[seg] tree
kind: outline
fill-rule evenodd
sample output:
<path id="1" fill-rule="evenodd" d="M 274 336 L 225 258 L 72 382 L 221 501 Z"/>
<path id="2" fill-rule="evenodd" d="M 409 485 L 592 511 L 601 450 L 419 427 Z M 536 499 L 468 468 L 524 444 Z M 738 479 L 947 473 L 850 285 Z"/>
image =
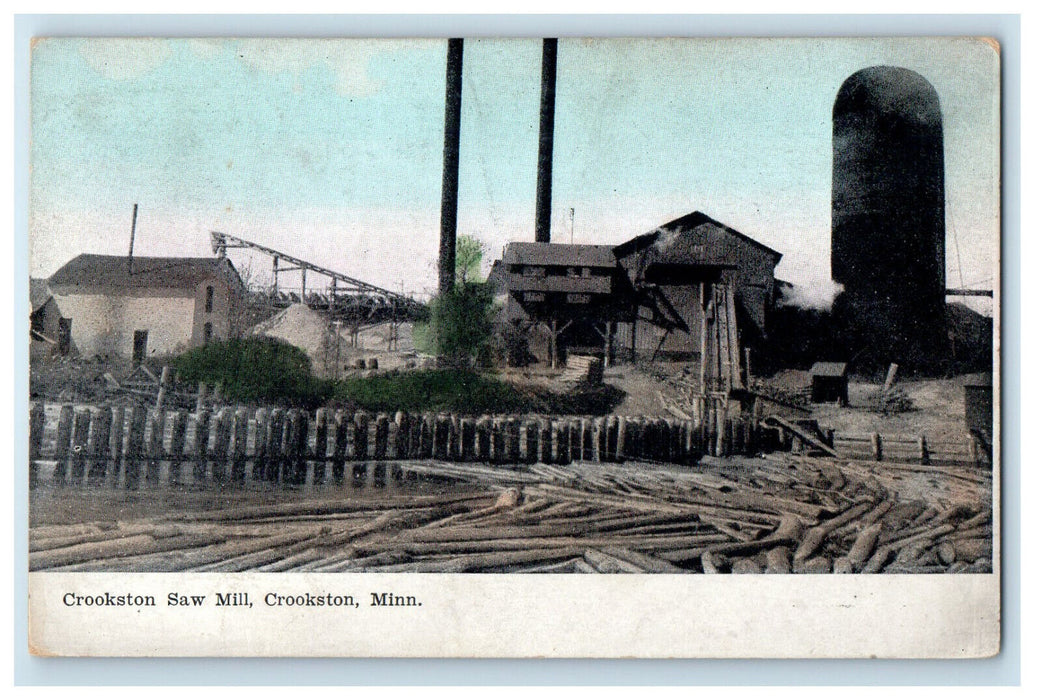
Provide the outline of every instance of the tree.
<path id="1" fill-rule="evenodd" d="M 450 365 L 461 367 L 471 367 L 477 365 L 487 365 L 491 359 L 494 313 L 492 292 L 485 283 L 459 283 L 450 291 L 439 295 L 432 303 L 431 318 L 437 355 Z"/>
<path id="2" fill-rule="evenodd" d="M 480 275 L 481 262 L 485 251 L 485 245 L 472 236 L 459 236 L 456 241 L 455 262 L 456 284 L 465 284 L 477 282 Z"/>

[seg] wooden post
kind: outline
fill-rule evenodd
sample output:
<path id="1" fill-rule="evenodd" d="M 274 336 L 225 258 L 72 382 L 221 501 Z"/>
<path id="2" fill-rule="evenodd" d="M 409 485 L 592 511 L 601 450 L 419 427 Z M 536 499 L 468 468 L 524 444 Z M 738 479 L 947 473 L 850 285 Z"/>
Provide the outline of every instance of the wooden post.
<path id="1" fill-rule="evenodd" d="M 930 464 L 930 456 L 926 438 L 926 435 L 920 435 L 918 439 L 919 455 L 921 464 L 926 465 Z"/>
<path id="2" fill-rule="evenodd" d="M 500 464 L 505 463 L 506 459 L 506 450 L 505 429 L 503 420 L 500 418 L 494 418 L 492 422 L 491 436 L 491 458 L 493 463 Z"/>
<path id="3" fill-rule="evenodd" d="M 723 405 L 725 400 L 718 402 L 721 404 L 717 407 L 716 418 L 716 442 L 714 454 L 718 457 L 722 457 L 726 455 L 725 441 L 727 436 L 727 420 L 726 407 Z"/>
<path id="4" fill-rule="evenodd" d="M 214 434 L 213 465 L 213 478 L 216 483 L 224 483 L 228 474 L 229 447 L 231 443 L 233 414 L 229 407 L 223 407 L 216 413 L 216 422 Z"/>
<path id="5" fill-rule="evenodd" d="M 419 449 L 417 457 L 421 459 L 431 459 L 434 453 L 434 447 L 436 423 L 436 418 L 430 414 L 424 414 L 420 423 L 419 442 Z"/>
<path id="6" fill-rule="evenodd" d="M 885 401 L 885 394 L 892 388 L 895 383 L 899 366 L 895 363 L 891 363 L 889 366 L 882 389 L 883 400 Z"/>
<path id="7" fill-rule="evenodd" d="M 324 408 L 318 408 L 315 414 L 315 443 L 313 455 L 314 461 L 313 484 L 321 484 L 325 482 L 327 473 L 329 425 L 329 411 Z"/>
<path id="8" fill-rule="evenodd" d="M 367 413 L 360 411 L 355 414 L 355 425 L 353 433 L 352 450 L 352 458 L 359 461 L 364 461 L 368 459 L 369 453 L 368 439 L 369 427 L 369 417 Z"/>
<path id="9" fill-rule="evenodd" d="M 266 408 L 260 408 L 255 413 L 254 419 L 255 423 L 253 457 L 253 462 L 251 472 L 251 479 L 255 481 L 267 479 L 268 440 L 267 436 L 270 416 Z"/>
<path id="10" fill-rule="evenodd" d="M 375 426 L 374 439 L 374 459 L 379 460 L 385 460 L 388 455 L 389 420 L 387 415 L 382 413 L 377 415 Z"/>
<path id="11" fill-rule="evenodd" d="M 450 415 L 447 426 L 448 430 L 447 445 L 447 459 L 454 461 L 459 461 L 461 452 L 460 437 L 460 419 L 454 415 Z"/>
<path id="12" fill-rule="evenodd" d="M 265 450 L 266 457 L 264 475 L 266 480 L 270 482 L 278 482 L 282 457 L 282 450 L 284 415 L 283 408 L 273 408 L 269 414 L 265 434 L 266 445 Z"/>
<path id="13" fill-rule="evenodd" d="M 124 406 L 113 406 L 111 412 L 111 422 L 109 446 L 109 454 L 111 459 L 110 481 L 113 485 L 118 484 L 120 477 L 125 429 L 124 431 L 125 410 Z"/>
<path id="14" fill-rule="evenodd" d="M 160 480 L 160 461 L 163 456 L 163 445 L 165 412 L 152 411 L 148 413 L 147 424 L 147 432 L 146 451 L 148 459 L 146 469 L 146 480 L 149 484 L 156 485 Z"/>
<path id="15" fill-rule="evenodd" d="M 603 461 L 614 461 L 617 449 L 619 417 L 614 415 L 605 419 L 604 430 L 604 450 L 602 454 Z"/>
<path id="16" fill-rule="evenodd" d="M 75 410 L 72 440 L 72 459 L 70 479 L 76 483 L 83 478 L 85 469 L 88 447 L 89 431 L 91 415 L 89 409 Z"/>
<path id="17" fill-rule="evenodd" d="M 396 412 L 394 420 L 396 428 L 394 438 L 394 455 L 397 460 L 409 459 L 410 455 L 409 449 L 410 425 L 408 414 L 402 411 Z"/>
<path id="18" fill-rule="evenodd" d="M 196 409 L 197 414 L 201 412 L 205 407 L 207 395 L 207 385 L 201 381 L 198 386 Z"/>
<path id="19" fill-rule="evenodd" d="M 144 455 L 144 437 L 146 425 L 146 412 L 142 406 L 134 406 L 131 410 L 130 424 L 126 451 L 124 455 L 125 473 L 125 487 L 129 489 L 137 488 L 140 478 L 140 469 L 141 461 Z"/>
<path id="20" fill-rule="evenodd" d="M 617 428 L 616 432 L 615 447 L 615 462 L 626 462 L 628 446 L 627 444 L 628 420 L 626 417 L 615 417 L 613 419 Z"/>
<path id="21" fill-rule="evenodd" d="M 566 443 L 564 434 L 561 425 L 558 421 L 551 421 L 551 464 L 561 464 Z"/>
<path id="22" fill-rule="evenodd" d="M 249 430 L 249 412 L 244 408 L 238 408 L 234 413 L 232 435 L 232 459 L 231 478 L 234 483 L 243 483 L 246 479 L 246 466 L 247 446 Z"/>
<path id="23" fill-rule="evenodd" d="M 538 461 L 539 431 L 538 421 L 529 417 L 524 422 L 522 427 L 523 433 L 522 445 L 523 453 L 523 462 L 526 464 L 533 464 Z"/>
<path id="24" fill-rule="evenodd" d="M 111 426 L 111 413 L 105 407 L 92 413 L 88 449 L 90 460 L 88 470 L 88 481 L 92 483 L 100 483 L 104 481 L 108 459 L 109 441 Z"/>
<path id="25" fill-rule="evenodd" d="M 648 421 L 642 416 L 635 424 L 634 457 L 638 460 L 648 460 L 653 459 L 649 449 L 651 446 L 650 434 Z"/>
<path id="26" fill-rule="evenodd" d="M 344 479 L 345 462 L 347 455 L 349 420 L 348 414 L 341 409 L 336 411 L 334 418 L 334 444 L 333 448 L 332 477 L 334 483 L 339 484 L 343 483 Z"/>
<path id="27" fill-rule="evenodd" d="M 492 421 L 489 416 L 483 416 L 477 421 L 476 428 L 477 456 L 479 461 L 489 463 L 491 456 L 491 439 Z"/>
<path id="28" fill-rule="evenodd" d="M 539 456 L 538 461 L 543 464 L 552 464 L 554 460 L 553 437 L 553 432 L 552 423 L 546 419 L 540 419 L 539 424 Z"/>
<path id="29" fill-rule="evenodd" d="M 882 461 L 883 457 L 882 442 L 881 437 L 879 433 L 872 433 L 870 439 L 873 459 L 876 461 Z"/>
<path id="30" fill-rule="evenodd" d="M 968 454 L 970 461 L 975 467 L 980 466 L 980 458 L 978 442 L 976 438 L 973 434 L 969 434 L 967 438 Z"/>
<path id="31" fill-rule="evenodd" d="M 557 332 L 558 324 L 557 318 L 551 321 L 550 346 L 550 365 L 551 369 L 556 369 L 558 365 L 558 349 L 557 340 L 558 330 Z"/>
<path id="32" fill-rule="evenodd" d="M 505 421 L 506 441 L 506 462 L 512 465 L 517 465 L 521 463 L 521 446 L 520 423 L 518 418 L 511 416 Z"/>
<path id="33" fill-rule="evenodd" d="M 183 459 L 187 429 L 187 419 L 186 414 L 182 409 L 170 413 L 170 426 L 171 438 L 170 447 L 167 453 L 167 458 L 170 463 L 169 483 L 174 486 L 181 482 L 181 460 Z"/>
<path id="34" fill-rule="evenodd" d="M 164 365 L 161 373 L 159 389 L 157 394 L 155 410 L 160 412 L 163 408 L 168 387 L 170 383 L 170 367 L 165 365 Z"/>
<path id="35" fill-rule="evenodd" d="M 570 454 L 572 463 L 583 461 L 583 435 L 582 424 L 579 419 L 572 419 L 568 421 L 570 433 Z"/>
<path id="36" fill-rule="evenodd" d="M 195 418 L 195 439 L 192 452 L 195 460 L 193 471 L 193 477 L 196 482 L 205 481 L 207 476 L 208 448 L 210 434 L 211 412 L 208 408 L 197 412 Z"/>
<path id="37" fill-rule="evenodd" d="M 590 426 L 591 436 L 591 448 L 590 459 L 592 462 L 599 463 L 604 461 L 603 457 L 604 453 L 605 420 L 602 416 L 593 419 Z"/>
<path id="38" fill-rule="evenodd" d="M 445 414 L 439 414 L 434 418 L 433 437 L 433 455 L 435 459 L 443 460 L 447 459 L 448 453 L 449 421 L 449 417 Z"/>
<path id="39" fill-rule="evenodd" d="M 460 458 L 465 461 L 473 460 L 475 455 L 475 421 L 471 418 L 463 418 L 460 422 Z"/>
<path id="40" fill-rule="evenodd" d="M 29 468 L 29 485 L 32 489 L 38 484 L 38 467 L 36 463 L 42 453 L 42 443 L 45 424 L 45 410 L 42 402 L 34 402 L 30 410 L 30 440 L 29 455 L 30 461 Z"/>
<path id="41" fill-rule="evenodd" d="M 307 452 L 310 422 L 308 413 L 302 410 L 295 410 L 293 414 L 293 419 L 290 424 L 288 453 L 289 463 L 288 470 L 291 483 L 298 485 L 306 485 L 308 467 Z"/>
<path id="42" fill-rule="evenodd" d="M 423 449 L 424 437 L 424 415 L 417 415 L 410 418 L 410 435 L 409 439 L 410 447 L 410 454 L 411 458 L 420 458 Z"/>

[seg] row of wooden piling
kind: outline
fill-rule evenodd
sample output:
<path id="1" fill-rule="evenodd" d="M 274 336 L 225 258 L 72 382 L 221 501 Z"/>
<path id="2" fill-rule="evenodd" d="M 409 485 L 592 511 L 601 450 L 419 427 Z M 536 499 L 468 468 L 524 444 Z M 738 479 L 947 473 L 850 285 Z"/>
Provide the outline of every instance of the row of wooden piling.
<path id="1" fill-rule="evenodd" d="M 307 470 L 307 462 L 332 463 L 335 468 L 349 462 L 425 459 L 502 464 L 567 464 L 579 461 L 603 462 L 633 460 L 691 464 L 705 453 L 705 445 L 716 445 L 716 435 L 708 436 L 691 421 L 621 417 L 550 418 L 518 415 L 469 417 L 446 414 L 371 413 L 321 409 L 313 413 L 295 409 L 262 408 L 255 411 L 227 406 L 216 409 L 156 411 L 136 405 L 78 409 L 69 404 L 59 407 L 53 442 L 45 444 L 46 412 L 42 403 L 31 408 L 30 435 L 32 461 L 54 459 L 56 479 L 104 476 L 113 463 L 125 465 L 128 476 L 133 476 L 142 463 L 174 462 L 217 463 L 219 472 L 241 478 L 248 460 L 283 475 L 287 470 Z M 747 448 L 750 431 L 736 426 L 729 431 L 727 445 Z"/>

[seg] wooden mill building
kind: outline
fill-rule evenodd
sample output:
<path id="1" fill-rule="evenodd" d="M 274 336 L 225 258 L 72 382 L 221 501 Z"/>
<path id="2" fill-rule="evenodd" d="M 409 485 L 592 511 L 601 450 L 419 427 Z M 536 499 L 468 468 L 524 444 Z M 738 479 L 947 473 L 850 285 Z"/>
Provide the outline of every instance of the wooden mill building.
<path id="1" fill-rule="evenodd" d="M 653 359 L 692 359 L 701 353 L 701 332 L 713 285 L 731 286 L 742 345 L 755 347 L 766 337 L 768 309 L 774 303 L 775 285 L 774 271 L 783 254 L 696 210 L 617 246 L 540 243 L 510 243 L 489 278 L 508 293 L 506 316 L 514 324 L 526 321 L 540 339 L 533 336 L 532 346 L 542 345 L 556 322 L 560 345 L 589 351 L 598 348 L 607 355 Z"/>
<path id="2" fill-rule="evenodd" d="M 664 357 L 689 358 L 700 352 L 702 317 L 706 308 L 708 288 L 714 283 L 733 286 L 738 323 L 744 345 L 755 345 L 766 336 L 768 310 L 774 300 L 774 270 L 783 254 L 696 210 L 614 248 L 614 253 L 639 294 L 635 319 L 620 320 L 618 331 L 619 340 L 628 341 L 630 352 L 645 358 Z"/>

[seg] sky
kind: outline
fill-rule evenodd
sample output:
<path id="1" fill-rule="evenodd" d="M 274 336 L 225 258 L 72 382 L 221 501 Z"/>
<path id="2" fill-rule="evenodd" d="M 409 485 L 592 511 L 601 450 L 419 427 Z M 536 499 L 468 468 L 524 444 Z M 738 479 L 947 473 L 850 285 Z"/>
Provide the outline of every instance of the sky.
<path id="1" fill-rule="evenodd" d="M 426 295 L 436 289 L 441 187 L 446 42 L 442 40 L 200 39 L 45 39 L 34 43 L 31 68 L 30 274 L 45 277 L 80 252 L 127 254 L 133 204 L 139 204 L 135 249 L 138 255 L 210 256 L 210 230 L 239 236 L 394 290 Z M 562 39 L 559 44 L 553 175 L 552 241 L 617 244 L 697 209 L 785 254 L 775 274 L 802 287 L 808 298 L 830 298 L 831 107 L 842 81 L 861 68 L 887 63 L 920 72 L 939 93 L 944 128 L 948 287 L 991 288 L 995 283 L 999 210 L 999 58 L 983 40 L 929 39 Z M 467 39 L 464 50 L 458 233 L 475 237 L 486 246 L 485 269 L 509 241 L 533 240 L 541 46 L 540 40 Z M 254 281 L 269 279 L 271 261 L 231 252 L 232 260 Z"/>

